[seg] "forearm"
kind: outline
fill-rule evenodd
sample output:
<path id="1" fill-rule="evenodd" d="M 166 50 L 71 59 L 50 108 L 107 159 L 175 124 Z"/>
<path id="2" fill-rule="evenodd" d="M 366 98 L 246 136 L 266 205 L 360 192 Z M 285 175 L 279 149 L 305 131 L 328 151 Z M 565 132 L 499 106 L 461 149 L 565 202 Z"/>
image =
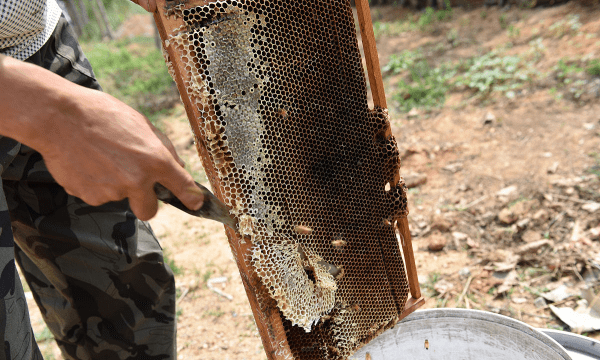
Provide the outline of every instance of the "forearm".
<path id="1" fill-rule="evenodd" d="M 82 88 L 55 74 L 41 67 L 26 63 L 6 56 L 0 55 L 0 119 L 0 135 L 7 136 L 30 146 L 40 151 L 47 147 L 53 140 L 61 137 L 60 130 L 55 123 L 65 112 L 73 108 L 72 99 Z"/>
<path id="2" fill-rule="evenodd" d="M 159 183 L 167 187 L 190 209 L 200 209 L 203 198 L 189 191 L 195 184 L 192 178 L 182 167 L 171 143 L 151 125 L 145 117 L 130 107 L 105 93 L 79 86 L 43 68 L 6 57 L 0 57 L 0 133 L 28 145 L 41 153 L 48 169 L 55 179 L 69 193 L 92 205 L 128 198 L 133 211 L 140 219 L 147 220 L 157 212 L 157 201 L 153 191 L 154 184 Z"/>

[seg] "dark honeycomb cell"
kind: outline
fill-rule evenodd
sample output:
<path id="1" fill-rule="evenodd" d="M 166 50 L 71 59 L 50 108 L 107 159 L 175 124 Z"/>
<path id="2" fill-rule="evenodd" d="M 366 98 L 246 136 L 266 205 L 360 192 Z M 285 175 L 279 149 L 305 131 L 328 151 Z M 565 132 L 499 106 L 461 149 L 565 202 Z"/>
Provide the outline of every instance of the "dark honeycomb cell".
<path id="1" fill-rule="evenodd" d="M 252 256 L 242 260 L 261 280 L 256 295 L 263 314 L 272 313 L 274 305 L 283 323 L 288 344 L 294 359 L 344 359 L 379 333 L 395 324 L 408 298 L 408 284 L 401 252 L 396 235 L 395 220 L 407 215 L 406 189 L 399 179 L 400 159 L 396 141 L 390 133 L 387 110 L 368 108 L 366 82 L 357 42 L 352 11 L 348 0 L 225 0 L 194 7 L 185 4 L 171 11 L 182 16 L 186 26 L 175 31 L 164 45 L 173 44 L 185 65 L 184 83 L 189 98 L 201 115 L 198 122 L 203 133 L 199 140 L 208 151 L 220 182 L 224 200 L 239 221 L 239 236 L 252 244 Z M 299 226 L 310 228 L 313 232 L 301 234 L 294 230 Z"/>

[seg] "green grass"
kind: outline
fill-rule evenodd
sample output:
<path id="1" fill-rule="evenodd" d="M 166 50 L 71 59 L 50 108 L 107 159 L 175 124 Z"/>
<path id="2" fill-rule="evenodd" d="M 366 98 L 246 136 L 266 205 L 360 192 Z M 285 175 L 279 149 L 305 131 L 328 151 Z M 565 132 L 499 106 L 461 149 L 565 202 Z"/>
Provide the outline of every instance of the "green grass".
<path id="1" fill-rule="evenodd" d="M 413 108 L 423 108 L 428 109 L 444 105 L 446 93 L 448 90 L 448 81 L 455 73 L 454 69 L 447 67 L 439 67 L 433 68 L 424 60 L 420 60 L 409 67 L 408 70 L 410 74 L 408 80 L 401 80 L 398 85 L 399 93 L 397 97 L 400 102 L 402 111 L 408 112 Z"/>
<path id="2" fill-rule="evenodd" d="M 374 35 L 377 40 L 384 36 L 388 37 L 392 36 L 396 36 L 408 31 L 412 31 L 418 28 L 415 22 L 411 20 L 407 18 L 406 19 L 392 22 L 385 22 L 377 21 L 373 22 Z"/>
<path id="3" fill-rule="evenodd" d="M 398 54 L 394 54 L 390 55 L 390 59 L 386 65 L 382 68 L 383 72 L 388 72 L 392 74 L 397 74 L 409 69 L 412 66 L 419 60 L 423 59 L 423 54 L 419 51 L 414 51 L 406 50 Z"/>
<path id="4" fill-rule="evenodd" d="M 496 52 L 492 51 L 479 57 L 472 58 L 468 69 L 461 75 L 458 78 L 454 84 L 457 87 L 464 87 L 475 91 L 475 95 L 479 97 L 484 97 L 495 91 L 504 93 L 507 97 L 511 98 L 515 96 L 515 90 L 520 89 L 533 80 L 537 73 L 532 66 L 517 56 L 502 56 Z"/>
<path id="5" fill-rule="evenodd" d="M 600 59 L 594 59 L 590 61 L 586 69 L 586 72 L 591 75 L 594 76 L 600 76 Z"/>
<path id="6" fill-rule="evenodd" d="M 418 17 L 408 16 L 398 21 L 390 22 L 373 21 L 373 27 L 375 38 L 378 39 L 383 36 L 395 36 L 408 31 L 416 31 L 414 30 L 426 31 L 430 30 L 432 25 L 439 22 L 449 21 L 453 16 L 453 11 L 448 0 L 445 0 L 445 9 L 437 10 L 431 7 L 427 7 Z"/>
<path id="7" fill-rule="evenodd" d="M 569 74 L 582 72 L 583 70 L 584 69 L 578 66 L 574 63 L 565 58 L 561 58 L 563 59 L 560 59 L 555 67 L 555 69 L 557 72 L 557 76 L 560 80 L 564 80 Z"/>
<path id="8" fill-rule="evenodd" d="M 89 42 L 82 45 L 91 64 L 98 80 L 106 92 L 112 95 L 149 116 L 153 113 L 146 105 L 149 99 L 167 93 L 173 85 L 173 81 L 168 72 L 161 52 L 155 48 L 152 38 L 139 38 L 106 42 Z"/>
<path id="9" fill-rule="evenodd" d="M 453 11 L 448 0 L 446 0 L 445 3 L 446 5 L 446 9 L 436 10 L 431 7 L 427 7 L 424 12 L 417 21 L 417 25 L 420 30 L 424 31 L 428 29 L 430 25 L 436 22 L 441 22 L 450 20 L 453 16 Z"/>
<path id="10" fill-rule="evenodd" d="M 41 332 L 37 333 L 34 334 L 35 338 L 38 343 L 54 339 L 53 334 L 52 334 L 47 326 L 45 326 L 43 330 Z"/>
<path id="11" fill-rule="evenodd" d="M 164 260 L 165 262 L 171 269 L 176 276 L 181 275 L 184 273 L 184 269 L 176 264 L 174 260 L 171 257 L 171 253 L 165 249 L 163 252 L 164 256 Z"/>
<path id="12" fill-rule="evenodd" d="M 413 108 L 430 109 L 443 106 L 446 98 L 446 94 L 452 91 L 472 91 L 475 99 L 483 100 L 493 93 L 501 93 L 510 98 L 514 98 L 518 90 L 532 83 L 540 75 L 527 56 L 503 55 L 501 50 L 495 50 L 483 55 L 461 60 L 453 63 L 447 62 L 441 63 L 436 67 L 432 67 L 420 49 L 411 51 L 406 50 L 398 54 L 391 55 L 388 63 L 383 67 L 383 71 L 388 74 L 401 76 L 394 95 L 398 102 L 400 111 L 407 112 Z"/>

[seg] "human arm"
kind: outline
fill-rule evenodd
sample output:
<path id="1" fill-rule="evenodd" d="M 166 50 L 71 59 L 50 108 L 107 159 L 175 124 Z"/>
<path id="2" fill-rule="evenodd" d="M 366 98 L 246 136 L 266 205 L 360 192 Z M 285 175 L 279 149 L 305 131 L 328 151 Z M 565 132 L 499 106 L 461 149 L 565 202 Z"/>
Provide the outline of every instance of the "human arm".
<path id="1" fill-rule="evenodd" d="M 130 206 L 138 218 L 146 221 L 157 212 L 157 200 L 152 187 L 157 182 L 171 190 L 188 208 L 197 209 L 202 205 L 202 197 L 188 190 L 195 185 L 193 179 L 181 166 L 168 139 L 161 134 L 155 133 L 155 129 L 143 115 L 108 94 L 79 86 L 43 68 L 0 55 L 0 134 L 12 138 L 29 146 L 41 153 L 50 172 L 58 183 L 69 193 L 92 205 L 129 198 Z"/>

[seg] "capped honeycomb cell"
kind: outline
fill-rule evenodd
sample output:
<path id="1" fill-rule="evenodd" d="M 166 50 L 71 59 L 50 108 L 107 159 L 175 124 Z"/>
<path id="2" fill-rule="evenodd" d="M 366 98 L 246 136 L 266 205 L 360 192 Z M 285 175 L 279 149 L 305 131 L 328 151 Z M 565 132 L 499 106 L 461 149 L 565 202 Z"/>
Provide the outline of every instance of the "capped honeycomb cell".
<path id="1" fill-rule="evenodd" d="M 200 155 L 216 195 L 224 201 L 238 221 L 238 229 L 228 234 L 269 359 L 344 359 L 375 336 L 396 323 L 405 309 L 409 288 L 402 252 L 396 236 L 397 222 L 407 217 L 406 189 L 399 177 L 400 159 L 396 141 L 391 134 L 387 110 L 382 108 L 368 109 L 367 88 L 349 0 L 270 0 L 164 1 L 157 18 L 170 72 L 177 82 L 188 113 Z"/>

